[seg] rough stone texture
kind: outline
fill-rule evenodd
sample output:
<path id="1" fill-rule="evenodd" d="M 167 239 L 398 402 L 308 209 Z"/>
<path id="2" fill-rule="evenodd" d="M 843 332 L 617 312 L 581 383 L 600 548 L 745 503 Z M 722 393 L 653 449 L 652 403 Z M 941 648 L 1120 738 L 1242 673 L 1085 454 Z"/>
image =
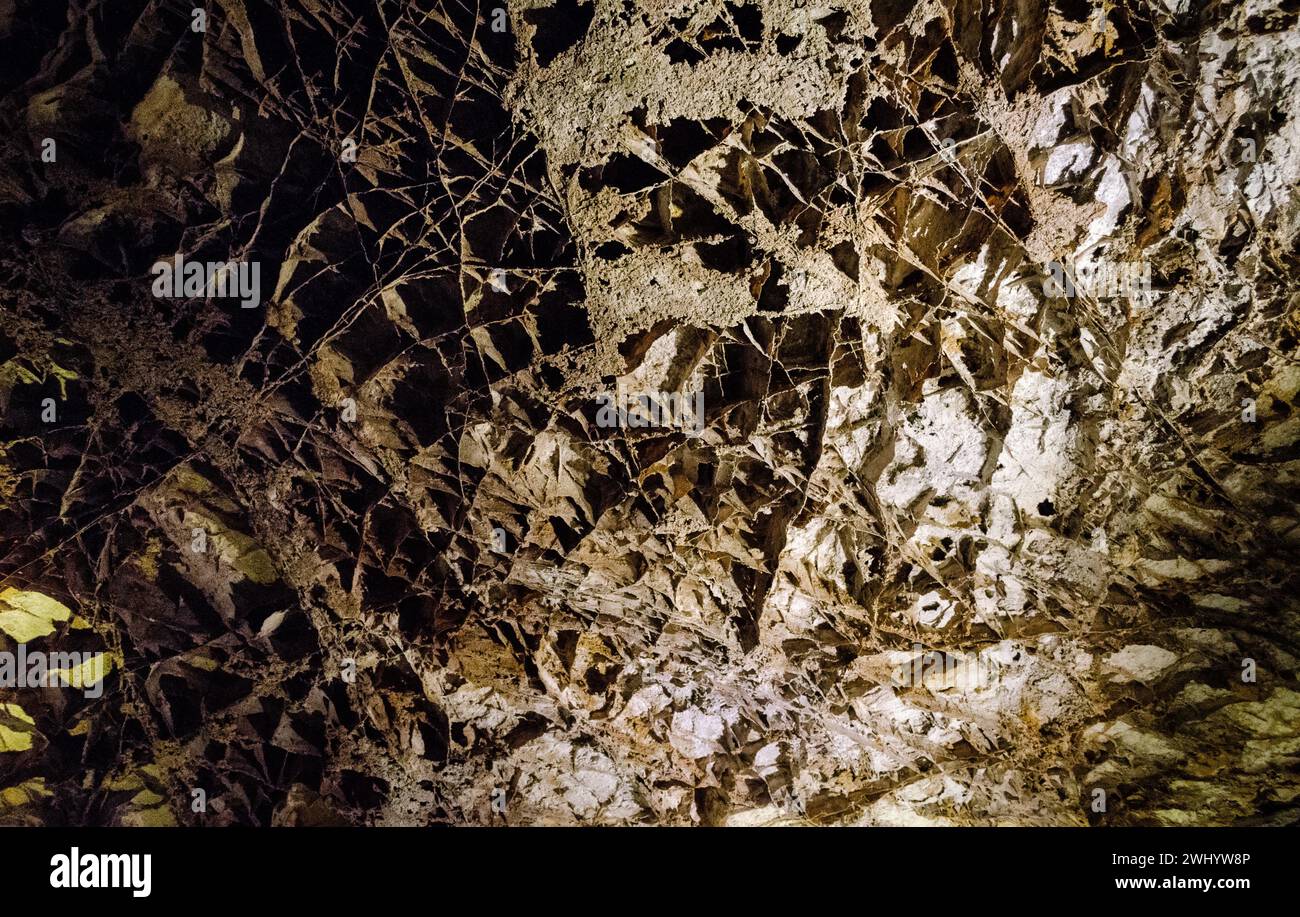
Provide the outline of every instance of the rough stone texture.
<path id="1" fill-rule="evenodd" d="M 1300 159 L 1300 12 L 1290 0 L 1124 2 L 673 0 L 510 3 L 505 33 L 493 32 L 491 5 L 214 1 L 198 34 L 187 3 L 21 1 L 1 12 L 4 147 L 0 170 L 0 646 L 105 648 L 114 659 L 100 701 L 60 688 L 5 690 L 0 708 L 0 823 L 146 824 L 1282 824 L 1300 821 L 1300 363 L 1296 356 Z M 188 259 L 259 261 L 262 303 L 154 298 L 149 267 L 180 252 Z M 619 385 L 636 392 L 705 392 L 702 431 L 601 427 L 597 397 Z M 1154 289 L 1138 296 L 1065 296 L 1044 282 L 1054 261 L 1148 264 Z"/>

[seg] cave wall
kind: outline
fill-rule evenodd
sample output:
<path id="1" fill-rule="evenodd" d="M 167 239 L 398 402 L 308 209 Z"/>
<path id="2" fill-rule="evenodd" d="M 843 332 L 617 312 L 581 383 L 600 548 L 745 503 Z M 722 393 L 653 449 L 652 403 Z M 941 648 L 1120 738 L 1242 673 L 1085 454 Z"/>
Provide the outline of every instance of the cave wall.
<path id="1" fill-rule="evenodd" d="M 0 824 L 1292 824 L 1300 811 L 1300 490 L 1297 236 L 1300 231 L 1300 11 L 1293 2 L 943 0 L 797 3 L 792 0 L 528 0 L 499 7 L 386 0 L 370 4 L 31 1 L 0 10 L 0 233 L 0 648 L 103 652 L 101 697 L 60 687 L 0 688 Z M 256 296 L 158 295 L 158 265 L 184 261 L 258 265 Z M 675 394 L 704 408 L 694 424 L 610 421 L 602 400 L 617 392 Z"/>

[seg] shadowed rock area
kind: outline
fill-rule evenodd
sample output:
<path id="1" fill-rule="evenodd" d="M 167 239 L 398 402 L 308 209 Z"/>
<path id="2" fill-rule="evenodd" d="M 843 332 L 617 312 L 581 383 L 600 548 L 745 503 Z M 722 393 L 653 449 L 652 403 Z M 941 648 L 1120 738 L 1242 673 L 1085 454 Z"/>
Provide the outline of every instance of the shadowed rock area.
<path id="1" fill-rule="evenodd" d="M 1300 16 L 1293 1 L 835 0 L 525 0 L 497 6 L 433 2 L 15 0 L 0 13 L 0 681 L 6 652 L 98 654 L 73 685 L 0 685 L 0 825 L 756 825 L 1279 825 L 1300 823 Z"/>

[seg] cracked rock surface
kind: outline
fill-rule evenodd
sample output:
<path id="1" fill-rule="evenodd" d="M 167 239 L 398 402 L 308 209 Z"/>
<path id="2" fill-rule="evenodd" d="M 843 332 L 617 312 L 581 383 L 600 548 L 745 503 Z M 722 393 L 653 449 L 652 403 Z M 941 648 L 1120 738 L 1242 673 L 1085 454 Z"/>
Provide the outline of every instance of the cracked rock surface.
<path id="1" fill-rule="evenodd" d="M 0 687 L 0 824 L 1280 825 L 1300 823 L 1300 9 L 1290 0 L 828 0 L 524 0 L 502 4 L 211 0 L 199 23 L 189 2 L 19 0 L 0 12 L 0 233 L 0 651 L 101 652 L 102 697 L 60 686 Z M 256 303 L 215 295 L 155 296 L 153 265 L 183 260 L 257 264 Z M 607 422 L 601 399 L 616 391 L 701 399 L 699 424 Z"/>

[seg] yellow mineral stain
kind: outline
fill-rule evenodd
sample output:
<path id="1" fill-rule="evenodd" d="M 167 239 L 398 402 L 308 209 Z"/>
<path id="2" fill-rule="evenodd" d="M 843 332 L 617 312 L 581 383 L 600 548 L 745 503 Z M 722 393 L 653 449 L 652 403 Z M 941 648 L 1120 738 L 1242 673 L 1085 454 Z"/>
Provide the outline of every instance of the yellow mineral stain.
<path id="1" fill-rule="evenodd" d="M 42 798 L 52 795 L 46 787 L 45 777 L 35 777 L 16 785 L 0 789 L 0 811 L 15 808 L 33 803 Z"/>
<path id="2" fill-rule="evenodd" d="M 68 621 L 71 617 L 71 609 L 56 600 L 37 592 L 7 588 L 0 592 L 0 629 L 19 643 L 25 643 L 54 632 L 57 622 Z"/>
<path id="3" fill-rule="evenodd" d="M 0 704 L 0 753 L 25 751 L 32 748 L 35 734 L 34 721 L 19 705 L 10 703 Z"/>
<path id="4" fill-rule="evenodd" d="M 138 565 L 147 578 L 151 580 L 156 580 L 159 572 L 158 561 L 162 548 L 161 542 L 156 538 L 150 538 L 144 550 L 136 559 Z"/>
<path id="5" fill-rule="evenodd" d="M 96 654 L 75 668 L 51 670 L 51 677 L 60 676 L 62 683 L 78 689 L 83 689 L 102 680 L 116 667 L 121 667 L 122 661 L 118 654 L 107 652 Z"/>

